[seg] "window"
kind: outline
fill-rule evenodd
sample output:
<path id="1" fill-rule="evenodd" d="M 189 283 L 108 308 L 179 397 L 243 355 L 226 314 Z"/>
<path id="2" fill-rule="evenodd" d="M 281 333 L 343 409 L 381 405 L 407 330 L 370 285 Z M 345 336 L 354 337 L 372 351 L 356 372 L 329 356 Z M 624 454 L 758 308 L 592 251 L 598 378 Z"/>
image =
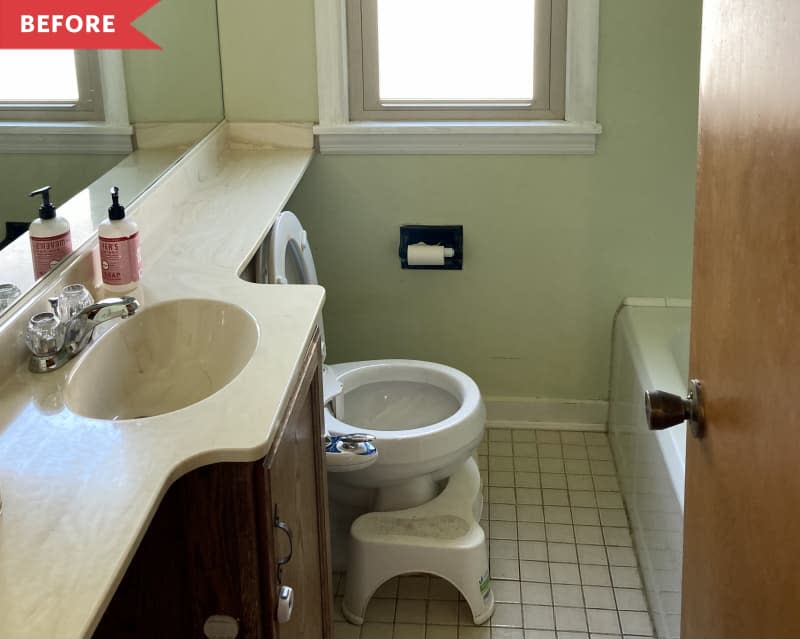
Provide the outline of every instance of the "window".
<path id="1" fill-rule="evenodd" d="M 29 121 L 96 121 L 104 119 L 103 104 L 98 56 L 95 51 L 51 50 L 1 50 L 0 55 L 0 120 Z"/>
<path id="2" fill-rule="evenodd" d="M 347 0 L 347 16 L 350 119 L 355 120 L 495 120 L 564 119 L 566 20 L 566 0 Z"/>
<path id="3" fill-rule="evenodd" d="M 122 53 L 118 50 L 0 50 L 0 154 L 60 153 L 83 154 L 129 154 L 132 149 L 132 128 L 129 122 Z"/>
<path id="4" fill-rule="evenodd" d="M 596 119 L 599 0 L 315 0 L 315 11 L 319 124 L 313 127 L 321 154 L 592 154 L 601 128 Z"/>

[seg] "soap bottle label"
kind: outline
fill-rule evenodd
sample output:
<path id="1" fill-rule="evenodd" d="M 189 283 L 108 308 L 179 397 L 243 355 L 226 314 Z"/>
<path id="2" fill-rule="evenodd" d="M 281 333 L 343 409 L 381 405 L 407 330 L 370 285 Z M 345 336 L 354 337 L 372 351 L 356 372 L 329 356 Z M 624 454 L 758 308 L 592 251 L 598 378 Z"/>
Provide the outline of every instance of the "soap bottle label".
<path id="1" fill-rule="evenodd" d="M 138 232 L 130 236 L 114 238 L 99 238 L 99 243 L 103 284 L 116 285 L 123 285 L 139 281 L 141 270 L 141 252 Z"/>
<path id="2" fill-rule="evenodd" d="M 70 231 L 66 232 L 56 236 L 48 237 L 36 237 L 30 236 L 31 249 L 34 267 L 35 278 L 39 278 L 47 273 L 61 260 L 72 252 L 71 236 Z"/>

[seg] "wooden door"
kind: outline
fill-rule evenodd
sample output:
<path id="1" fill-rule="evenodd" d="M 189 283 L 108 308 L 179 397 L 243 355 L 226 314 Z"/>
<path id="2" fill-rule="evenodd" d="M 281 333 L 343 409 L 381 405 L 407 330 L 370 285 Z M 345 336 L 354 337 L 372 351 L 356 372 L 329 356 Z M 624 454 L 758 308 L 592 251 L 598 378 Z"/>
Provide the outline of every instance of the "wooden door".
<path id="1" fill-rule="evenodd" d="M 705 0 L 703 20 L 698 175 L 692 318 L 691 375 L 705 382 L 707 433 L 701 441 L 688 436 L 681 639 L 800 637 L 800 2 L 796 0 Z"/>
<path id="2" fill-rule="evenodd" d="M 295 395 L 288 404 L 285 419 L 275 445 L 265 461 L 265 531 L 273 560 L 268 567 L 267 583 L 270 599 L 279 587 L 276 561 L 289 556 L 290 545 L 287 533 L 274 526 L 279 519 L 291 532 L 291 559 L 279 569 L 281 583 L 294 589 L 294 606 L 290 621 L 278 625 L 273 609 L 268 621 L 268 636 L 283 639 L 332 639 L 332 601 L 329 544 L 326 473 L 322 441 L 323 427 L 319 340 L 313 342 L 313 355 L 308 359 Z"/>

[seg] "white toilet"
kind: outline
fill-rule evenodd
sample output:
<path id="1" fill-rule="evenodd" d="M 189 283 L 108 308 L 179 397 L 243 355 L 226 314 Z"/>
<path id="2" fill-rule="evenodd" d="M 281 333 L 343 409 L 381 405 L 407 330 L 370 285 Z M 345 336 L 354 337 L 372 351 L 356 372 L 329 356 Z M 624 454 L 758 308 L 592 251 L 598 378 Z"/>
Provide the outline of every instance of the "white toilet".
<path id="1" fill-rule="evenodd" d="M 376 462 L 361 469 L 329 475 L 332 500 L 358 504 L 367 510 L 380 511 L 404 509 L 420 505 L 433 499 L 441 489 L 441 481 L 452 475 L 474 452 L 482 439 L 485 426 L 485 410 L 477 384 L 461 371 L 436 363 L 411 360 L 374 360 L 323 366 L 323 385 L 326 430 L 332 435 L 367 433 L 375 436 L 379 455 Z M 270 282 L 281 284 L 317 284 L 316 272 L 306 232 L 293 212 L 285 211 L 279 215 L 272 229 L 269 242 L 268 275 Z M 325 357 L 324 333 L 321 316 L 318 320 Z"/>
<path id="2" fill-rule="evenodd" d="M 483 624 L 494 612 L 495 601 L 489 576 L 489 563 L 484 532 L 479 524 L 482 505 L 480 473 L 473 456 L 484 434 L 485 410 L 477 384 L 464 373 L 442 364 L 410 360 L 375 360 L 323 366 L 323 387 L 328 466 L 333 567 L 348 573 L 342 611 L 350 623 L 363 624 L 367 603 L 382 582 L 404 573 L 425 572 L 445 579 L 458 589 L 470 607 L 475 624 Z M 306 232 L 295 215 L 287 211 L 279 214 L 269 240 L 268 281 L 280 284 L 317 284 L 316 272 Z M 325 360 L 325 342 L 321 316 L 318 321 Z M 375 438 L 370 444 L 361 434 Z"/>

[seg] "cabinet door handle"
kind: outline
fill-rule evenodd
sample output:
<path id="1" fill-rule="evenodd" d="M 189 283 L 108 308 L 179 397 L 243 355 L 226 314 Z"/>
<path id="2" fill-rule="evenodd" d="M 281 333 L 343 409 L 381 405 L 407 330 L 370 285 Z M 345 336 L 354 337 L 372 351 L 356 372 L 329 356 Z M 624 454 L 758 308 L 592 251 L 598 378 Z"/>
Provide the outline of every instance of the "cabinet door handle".
<path id="1" fill-rule="evenodd" d="M 286 586 L 281 586 L 278 590 L 278 599 L 276 615 L 278 623 L 282 624 L 290 621 L 292 613 L 294 600 L 294 593 L 293 588 Z"/>
<path id="2" fill-rule="evenodd" d="M 288 555 L 281 559 L 278 559 L 276 563 L 280 571 L 280 567 L 288 564 L 292 557 L 293 553 L 293 537 L 292 532 L 288 525 L 279 518 L 276 507 L 276 510 L 274 526 L 285 533 L 289 542 L 289 550 Z"/>

